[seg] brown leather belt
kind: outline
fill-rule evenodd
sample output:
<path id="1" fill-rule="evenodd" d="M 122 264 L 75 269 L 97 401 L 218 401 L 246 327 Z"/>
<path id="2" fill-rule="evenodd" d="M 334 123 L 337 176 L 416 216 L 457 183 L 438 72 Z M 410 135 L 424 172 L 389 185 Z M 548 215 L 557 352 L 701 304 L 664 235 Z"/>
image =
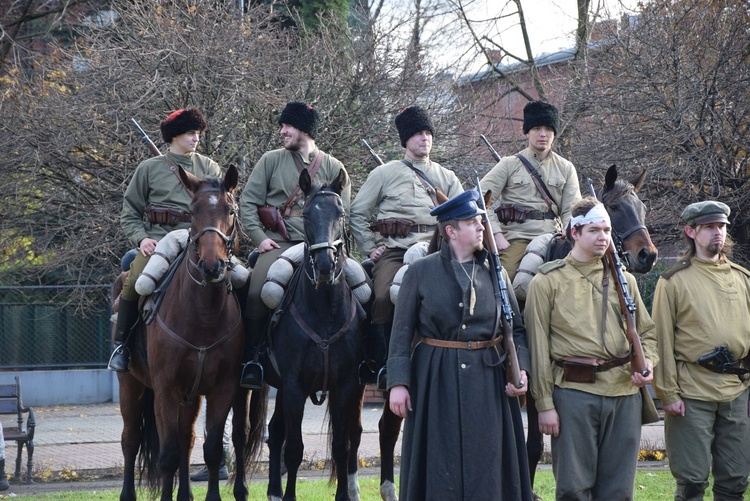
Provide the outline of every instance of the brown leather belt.
<path id="1" fill-rule="evenodd" d="M 549 219 L 551 220 L 557 218 L 556 214 L 550 211 L 545 212 L 533 210 L 526 214 L 526 220 L 532 219 L 533 220 L 542 220 Z"/>
<path id="2" fill-rule="evenodd" d="M 454 341 L 434 339 L 434 338 L 421 337 L 419 342 L 432 346 L 444 348 L 476 350 L 498 345 L 502 341 L 502 336 L 499 336 L 493 340 L 473 341 Z"/>
<path id="3" fill-rule="evenodd" d="M 597 373 L 609 370 L 615 367 L 618 367 L 630 362 L 630 357 L 626 357 L 620 358 L 616 358 L 605 360 L 593 357 L 567 357 L 563 360 L 555 360 L 554 363 L 559 367 L 564 367 L 564 362 L 582 363 L 587 365 L 596 366 Z"/>
<path id="4" fill-rule="evenodd" d="M 429 233 L 434 231 L 437 227 L 436 225 L 415 224 L 411 226 L 410 233 Z"/>

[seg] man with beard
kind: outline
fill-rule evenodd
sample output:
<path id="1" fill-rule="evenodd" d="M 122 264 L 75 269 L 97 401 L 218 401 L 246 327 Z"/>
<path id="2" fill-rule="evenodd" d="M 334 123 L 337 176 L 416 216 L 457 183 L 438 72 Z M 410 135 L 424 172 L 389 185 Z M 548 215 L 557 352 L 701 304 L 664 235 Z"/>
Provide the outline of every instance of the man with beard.
<path id="1" fill-rule="evenodd" d="M 748 418 L 748 369 L 743 360 L 750 351 L 750 271 L 728 260 L 732 244 L 727 236 L 730 208 L 722 202 L 704 201 L 688 205 L 682 214 L 687 249 L 676 266 L 661 276 L 656 287 L 653 306 L 653 318 L 657 327 L 660 362 L 655 371 L 654 386 L 665 413 L 665 442 L 671 471 L 676 481 L 675 500 L 703 500 L 711 469 L 714 477 L 713 494 L 715 500 L 741 500 L 747 488 L 750 471 L 750 422 Z"/>
<path id="2" fill-rule="evenodd" d="M 248 362 L 244 365 L 240 385 L 249 389 L 260 389 L 263 385 L 263 371 L 258 359 L 267 331 L 270 312 L 261 299 L 261 291 L 270 266 L 284 251 L 304 240 L 302 211 L 304 202 L 304 196 L 298 185 L 299 175 L 303 169 L 309 170 L 313 183 L 323 183 L 337 178 L 342 170 L 346 174 L 344 166 L 339 160 L 317 148 L 315 140 L 320 124 L 320 116 L 313 107 L 304 102 L 292 101 L 287 104 L 277 120 L 285 147 L 267 152 L 259 160 L 251 173 L 241 198 L 241 218 L 245 231 L 260 253 L 251 276 L 245 313 L 246 344 L 247 348 L 246 358 Z M 351 194 L 351 186 L 347 173 L 346 184 L 341 194 L 345 210 L 349 213 Z M 274 225 L 264 216 L 270 210 L 282 221 Z"/>

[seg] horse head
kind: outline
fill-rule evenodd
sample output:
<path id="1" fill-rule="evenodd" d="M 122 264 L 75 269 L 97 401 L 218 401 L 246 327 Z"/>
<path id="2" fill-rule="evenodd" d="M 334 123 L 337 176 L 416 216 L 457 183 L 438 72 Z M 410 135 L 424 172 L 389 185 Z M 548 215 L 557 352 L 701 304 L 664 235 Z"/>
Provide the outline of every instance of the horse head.
<path id="1" fill-rule="evenodd" d="M 308 170 L 302 170 L 299 179 L 299 185 L 305 196 L 303 215 L 306 250 L 306 262 L 308 277 L 316 286 L 322 283 L 335 284 L 341 276 L 346 259 L 344 247 L 345 239 L 345 212 L 340 195 L 342 191 L 346 186 L 346 175 L 342 170 L 338 177 L 329 183 L 320 185 L 313 185 Z"/>
<path id="2" fill-rule="evenodd" d="M 199 281 L 193 278 L 198 284 L 223 282 L 228 279 L 227 272 L 230 260 L 238 244 L 238 207 L 233 195 L 238 183 L 238 169 L 230 165 L 223 179 L 210 177 L 201 179 L 179 167 L 179 177 L 193 198 L 191 205 L 192 223 L 189 238 L 196 258 L 190 258 L 190 265 L 202 275 L 203 280 Z"/>
<path id="3" fill-rule="evenodd" d="M 637 194 L 646 176 L 646 169 L 631 182 L 619 179 L 616 166 L 612 165 L 606 173 L 604 186 L 597 195 L 605 206 L 611 218 L 613 240 L 618 252 L 626 261 L 628 269 L 638 273 L 646 273 L 651 271 L 658 256 L 658 251 L 652 241 L 645 225 L 646 207 Z"/>

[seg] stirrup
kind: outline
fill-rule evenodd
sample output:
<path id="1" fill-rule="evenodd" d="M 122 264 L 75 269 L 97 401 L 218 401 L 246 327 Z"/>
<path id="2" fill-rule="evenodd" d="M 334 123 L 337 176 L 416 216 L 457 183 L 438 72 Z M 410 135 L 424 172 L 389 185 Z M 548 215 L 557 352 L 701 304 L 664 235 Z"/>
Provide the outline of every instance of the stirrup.
<path id="1" fill-rule="evenodd" d="M 244 364 L 242 371 L 240 385 L 241 387 L 252 390 L 262 390 L 264 385 L 264 368 L 258 361 L 251 361 Z"/>
<path id="2" fill-rule="evenodd" d="M 129 372 L 130 353 L 128 348 L 122 345 L 118 345 L 115 349 L 112 354 L 108 363 L 108 369 L 113 371 L 120 372 Z"/>
<path id="3" fill-rule="evenodd" d="M 370 368 L 366 362 L 362 360 L 358 367 L 358 376 L 359 384 L 362 385 L 375 384 L 377 381 L 377 374 L 373 371 Z"/>
<path id="4" fill-rule="evenodd" d="M 384 365 L 378 372 L 377 377 L 377 389 L 380 391 L 387 391 L 387 366 Z"/>

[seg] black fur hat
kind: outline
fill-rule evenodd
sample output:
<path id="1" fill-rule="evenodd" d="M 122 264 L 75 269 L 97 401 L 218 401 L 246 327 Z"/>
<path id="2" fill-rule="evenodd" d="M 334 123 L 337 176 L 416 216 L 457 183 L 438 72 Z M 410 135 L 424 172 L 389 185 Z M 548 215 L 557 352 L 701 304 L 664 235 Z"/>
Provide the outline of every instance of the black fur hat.
<path id="1" fill-rule="evenodd" d="M 173 112 L 164 120 L 160 124 L 162 137 L 165 143 L 171 143 L 174 137 L 185 133 L 192 130 L 197 130 L 203 133 L 207 128 L 207 123 L 201 112 L 196 108 L 182 109 Z"/>
<path id="2" fill-rule="evenodd" d="M 417 133 L 426 130 L 430 131 L 435 136 L 434 126 L 426 111 L 418 106 L 411 106 L 403 109 L 395 118 L 395 122 L 399 135 L 402 147 L 405 147 L 407 140 Z"/>
<path id="3" fill-rule="evenodd" d="M 552 128 L 556 136 L 559 125 L 559 116 L 558 109 L 553 105 L 540 100 L 537 100 L 527 103 L 523 110 L 524 117 L 523 128 L 523 133 L 527 135 L 531 128 L 539 126 L 548 126 Z"/>
<path id="4" fill-rule="evenodd" d="M 294 127 L 307 134 L 314 140 L 320 123 L 320 117 L 318 112 L 311 106 L 304 102 L 296 101 L 292 101 L 287 104 L 280 115 L 278 121 L 280 126 L 285 123 Z"/>

